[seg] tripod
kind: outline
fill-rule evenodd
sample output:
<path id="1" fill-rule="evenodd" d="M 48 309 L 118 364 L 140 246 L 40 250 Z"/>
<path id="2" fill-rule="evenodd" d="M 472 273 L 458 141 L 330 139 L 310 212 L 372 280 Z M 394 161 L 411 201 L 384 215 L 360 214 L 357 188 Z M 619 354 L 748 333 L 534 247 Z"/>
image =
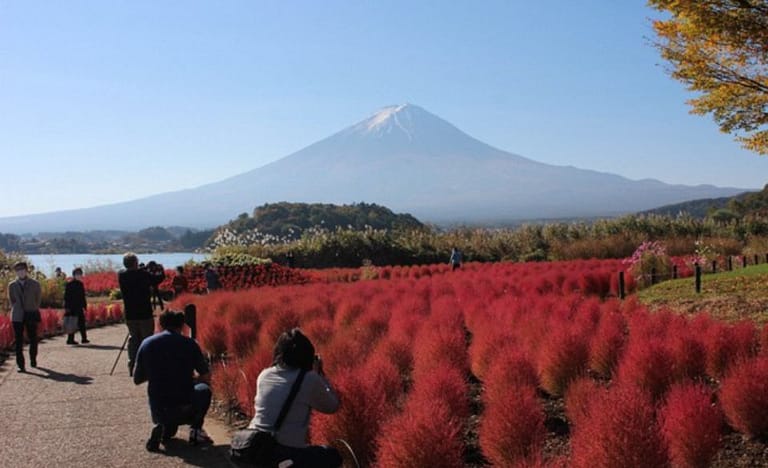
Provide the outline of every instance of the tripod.
<path id="1" fill-rule="evenodd" d="M 109 375 L 111 376 L 113 375 L 122 353 L 125 348 L 129 338 L 130 334 L 129 332 L 126 336 L 124 341 L 120 349 Z"/>

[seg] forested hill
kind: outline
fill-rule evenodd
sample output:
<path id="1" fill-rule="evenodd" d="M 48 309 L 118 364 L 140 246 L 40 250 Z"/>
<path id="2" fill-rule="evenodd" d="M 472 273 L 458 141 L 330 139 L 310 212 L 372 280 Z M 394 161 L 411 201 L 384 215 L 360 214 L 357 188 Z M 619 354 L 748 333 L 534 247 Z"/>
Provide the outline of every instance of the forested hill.
<path id="1" fill-rule="evenodd" d="M 710 216 L 729 216 L 740 217 L 752 215 L 768 215 L 768 184 L 760 192 L 747 192 L 731 197 L 699 199 L 676 204 L 667 205 L 644 212 L 642 214 L 653 214 L 671 216 L 675 216 L 681 213 L 686 213 L 697 218 L 704 218 Z"/>
<path id="2" fill-rule="evenodd" d="M 409 214 L 398 214 L 387 208 L 379 205 L 363 203 L 347 205 L 294 203 L 281 202 L 267 204 L 257 207 L 251 217 L 244 213 L 234 220 L 219 228 L 219 232 L 225 229 L 235 233 L 257 230 L 261 233 L 286 238 L 298 239 L 304 231 L 314 228 L 333 230 L 339 227 L 361 230 L 369 226 L 375 229 L 406 229 L 423 228 L 424 226 L 419 220 Z"/>

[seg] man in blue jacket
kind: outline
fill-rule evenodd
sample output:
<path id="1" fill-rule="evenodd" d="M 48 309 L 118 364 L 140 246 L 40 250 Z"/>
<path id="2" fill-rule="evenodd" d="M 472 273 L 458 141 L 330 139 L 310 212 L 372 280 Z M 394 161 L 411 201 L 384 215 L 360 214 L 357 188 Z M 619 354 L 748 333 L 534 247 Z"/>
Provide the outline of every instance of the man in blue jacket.
<path id="1" fill-rule="evenodd" d="M 185 322 L 183 312 L 167 311 L 160 316 L 160 324 L 164 331 L 145 339 L 139 348 L 136 358 L 133 380 L 136 385 L 148 382 L 148 393 L 150 409 L 154 426 L 146 446 L 148 451 L 157 451 L 161 442 L 165 443 L 174 436 L 180 424 L 190 424 L 189 440 L 191 444 L 210 443 L 211 439 L 202 428 L 211 400 L 211 391 L 208 385 L 210 374 L 209 366 L 198 344 L 181 333 Z"/>

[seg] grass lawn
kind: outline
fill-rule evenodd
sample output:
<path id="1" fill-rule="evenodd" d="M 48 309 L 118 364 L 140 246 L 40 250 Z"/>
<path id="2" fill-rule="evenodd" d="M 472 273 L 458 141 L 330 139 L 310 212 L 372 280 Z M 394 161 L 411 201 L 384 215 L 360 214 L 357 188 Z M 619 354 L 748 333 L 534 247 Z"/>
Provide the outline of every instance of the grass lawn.
<path id="1" fill-rule="evenodd" d="M 768 264 L 763 264 L 733 271 L 715 274 L 706 274 L 702 276 L 702 291 L 699 295 L 695 291 L 695 282 L 694 277 L 667 281 L 641 291 L 637 294 L 640 300 L 652 307 L 668 307 L 683 313 L 689 314 L 708 311 L 713 317 L 731 321 L 743 319 L 752 319 L 759 323 L 768 323 Z"/>

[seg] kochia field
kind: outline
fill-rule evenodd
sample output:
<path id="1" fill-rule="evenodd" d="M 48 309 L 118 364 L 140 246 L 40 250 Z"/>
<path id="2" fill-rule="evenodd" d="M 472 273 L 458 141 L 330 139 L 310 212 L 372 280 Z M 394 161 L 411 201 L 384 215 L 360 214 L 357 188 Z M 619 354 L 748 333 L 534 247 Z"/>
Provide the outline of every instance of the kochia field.
<path id="1" fill-rule="evenodd" d="M 343 403 L 337 415 L 314 415 L 311 424 L 312 442 L 325 443 L 346 439 L 365 466 L 400 467 L 456 467 L 469 465 L 610 467 L 617 466 L 706 466 L 719 452 L 725 432 L 738 431 L 746 437 L 759 438 L 768 435 L 768 328 L 760 329 L 751 322 L 723 323 L 701 314 L 687 318 L 668 311 L 649 311 L 631 296 L 623 302 L 616 298 L 618 272 L 624 269 L 620 260 L 570 262 L 470 264 L 453 273 L 442 266 L 418 267 L 381 279 L 258 288 L 199 296 L 183 295 L 176 304 L 197 303 L 200 344 L 214 359 L 213 389 L 219 402 L 234 405 L 250 417 L 258 373 L 272 362 L 272 348 L 280 333 L 298 325 L 311 339 L 325 362 L 325 371 Z M 628 291 L 634 290 L 634 281 L 627 275 Z"/>

